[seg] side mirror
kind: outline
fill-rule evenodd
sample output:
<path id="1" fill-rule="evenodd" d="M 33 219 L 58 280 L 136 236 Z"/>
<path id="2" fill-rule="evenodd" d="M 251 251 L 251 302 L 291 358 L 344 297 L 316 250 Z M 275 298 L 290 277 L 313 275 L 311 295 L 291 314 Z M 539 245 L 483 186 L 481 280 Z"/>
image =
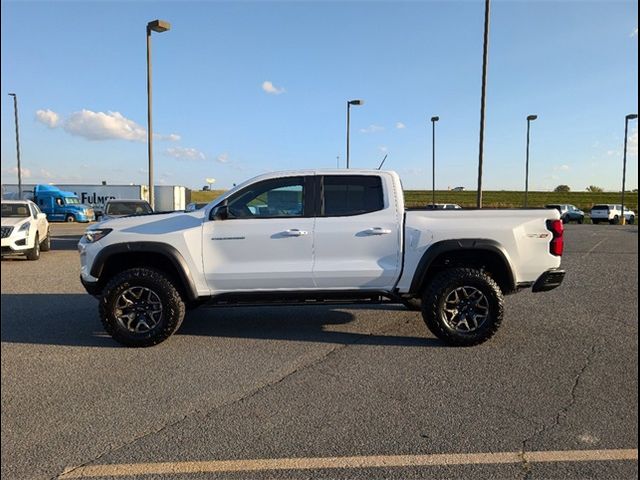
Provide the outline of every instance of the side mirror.
<path id="1" fill-rule="evenodd" d="M 226 203 L 224 204 L 219 206 L 212 210 L 210 215 L 210 219 L 215 220 L 227 220 L 229 217 L 229 210 L 227 205 Z"/>

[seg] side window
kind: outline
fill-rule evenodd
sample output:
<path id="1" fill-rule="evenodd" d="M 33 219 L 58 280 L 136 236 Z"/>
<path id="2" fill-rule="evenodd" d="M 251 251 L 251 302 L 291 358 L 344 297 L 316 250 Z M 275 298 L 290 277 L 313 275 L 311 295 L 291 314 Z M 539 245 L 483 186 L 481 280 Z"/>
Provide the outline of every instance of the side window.
<path id="1" fill-rule="evenodd" d="M 34 219 L 37 217 L 37 208 L 35 205 L 29 204 L 29 209 L 30 207 L 31 214 Z"/>
<path id="2" fill-rule="evenodd" d="M 323 176 L 323 196 L 321 206 L 321 216 L 348 216 L 364 214 L 384 209 L 384 202 L 381 178 L 377 176 L 347 175 Z"/>
<path id="3" fill-rule="evenodd" d="M 229 199 L 227 204 L 230 218 L 264 218 L 297 217 L 305 216 L 305 177 L 288 177 L 286 178 L 268 180 L 251 185 L 242 190 Z"/>

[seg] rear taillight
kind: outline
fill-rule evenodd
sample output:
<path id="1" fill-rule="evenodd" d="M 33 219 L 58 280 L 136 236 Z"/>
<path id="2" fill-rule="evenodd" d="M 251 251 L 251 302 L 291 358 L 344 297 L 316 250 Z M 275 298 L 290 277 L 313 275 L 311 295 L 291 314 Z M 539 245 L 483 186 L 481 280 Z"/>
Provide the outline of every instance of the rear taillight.
<path id="1" fill-rule="evenodd" d="M 550 243 L 550 254 L 557 256 L 562 256 L 564 247 L 564 242 L 563 235 L 564 229 L 562 220 L 547 220 L 547 226 L 548 230 L 552 232 L 552 239 Z"/>

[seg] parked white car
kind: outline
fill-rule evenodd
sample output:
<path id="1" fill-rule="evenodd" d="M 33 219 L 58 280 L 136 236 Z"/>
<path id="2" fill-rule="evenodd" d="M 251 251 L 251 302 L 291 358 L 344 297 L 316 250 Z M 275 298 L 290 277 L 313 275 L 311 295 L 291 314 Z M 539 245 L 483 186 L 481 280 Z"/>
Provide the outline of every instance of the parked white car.
<path id="1" fill-rule="evenodd" d="M 616 205 L 612 204 L 600 204 L 593 207 L 590 214 L 593 223 L 596 224 L 603 222 L 608 222 L 611 224 L 615 224 L 619 223 L 622 216 L 621 210 L 622 206 L 619 204 Z M 631 224 L 635 223 L 635 212 L 626 207 L 624 209 L 624 215 L 626 223 Z"/>
<path id="2" fill-rule="evenodd" d="M 436 204 L 429 204 L 425 207 L 429 210 L 455 210 L 463 208 L 460 205 L 456 204 L 434 203 Z"/>
<path id="3" fill-rule="evenodd" d="M 51 249 L 49 224 L 45 214 L 41 212 L 36 204 L 28 200 L 2 200 L 1 205 L 1 250 L 2 256 L 13 254 L 23 254 L 30 260 L 38 260 L 41 251 L 47 251 Z"/>

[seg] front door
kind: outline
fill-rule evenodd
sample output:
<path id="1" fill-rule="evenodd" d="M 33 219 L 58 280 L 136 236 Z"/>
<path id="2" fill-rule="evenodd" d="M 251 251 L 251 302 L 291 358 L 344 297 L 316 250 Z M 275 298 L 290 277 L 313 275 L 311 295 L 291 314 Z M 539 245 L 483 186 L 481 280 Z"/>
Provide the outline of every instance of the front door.
<path id="1" fill-rule="evenodd" d="M 226 206 L 227 218 L 206 220 L 203 229 L 203 265 L 208 284 L 213 293 L 310 289 L 314 287 L 312 267 L 314 219 L 312 215 L 313 202 L 305 201 L 312 186 L 313 177 L 297 176 L 259 181 L 244 188 L 227 199 Z"/>

